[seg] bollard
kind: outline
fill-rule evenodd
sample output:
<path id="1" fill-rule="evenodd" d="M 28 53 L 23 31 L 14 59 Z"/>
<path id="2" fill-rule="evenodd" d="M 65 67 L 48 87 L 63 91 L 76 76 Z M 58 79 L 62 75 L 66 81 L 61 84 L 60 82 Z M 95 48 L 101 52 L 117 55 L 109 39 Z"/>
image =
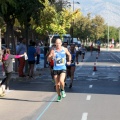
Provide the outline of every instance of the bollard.
<path id="1" fill-rule="evenodd" d="M 94 66 L 93 71 L 97 71 L 96 67 L 96 63 L 94 63 Z"/>

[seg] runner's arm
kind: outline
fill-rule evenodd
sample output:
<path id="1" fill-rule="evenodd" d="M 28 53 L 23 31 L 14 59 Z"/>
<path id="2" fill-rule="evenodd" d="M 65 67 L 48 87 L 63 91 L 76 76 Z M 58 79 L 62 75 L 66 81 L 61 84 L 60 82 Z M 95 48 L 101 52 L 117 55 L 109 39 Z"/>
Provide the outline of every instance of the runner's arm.
<path id="1" fill-rule="evenodd" d="M 71 62 L 71 55 L 67 48 L 65 48 L 65 51 L 68 56 L 69 62 Z"/>
<path id="2" fill-rule="evenodd" d="M 51 50 L 47 58 L 48 61 L 52 61 L 50 60 L 54 58 L 54 50 Z"/>

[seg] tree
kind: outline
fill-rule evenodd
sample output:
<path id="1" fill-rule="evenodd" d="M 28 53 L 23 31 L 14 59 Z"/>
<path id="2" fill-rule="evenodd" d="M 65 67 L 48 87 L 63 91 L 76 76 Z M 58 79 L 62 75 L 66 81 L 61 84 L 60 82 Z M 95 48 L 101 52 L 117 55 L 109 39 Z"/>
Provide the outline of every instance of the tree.
<path id="1" fill-rule="evenodd" d="M 13 41 L 11 40 L 15 41 L 14 40 L 13 27 L 15 19 L 15 14 L 14 16 L 16 5 L 16 1 L 14 0 L 3 0 L 5 1 L 0 1 L 0 5 L 1 7 L 0 11 L 0 15 L 3 19 L 6 25 L 6 36 L 5 34 L 6 38 L 5 36 L 6 45 L 9 46 L 10 41 Z M 14 49 L 15 47 L 15 45 L 13 44 Z M 14 43 L 16 42 L 12 42 Z"/>

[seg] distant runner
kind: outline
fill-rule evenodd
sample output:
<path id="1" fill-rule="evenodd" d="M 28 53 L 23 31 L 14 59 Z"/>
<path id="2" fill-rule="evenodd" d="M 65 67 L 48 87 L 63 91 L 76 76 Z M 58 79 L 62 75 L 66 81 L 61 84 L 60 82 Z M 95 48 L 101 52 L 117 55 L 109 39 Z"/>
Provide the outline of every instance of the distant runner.
<path id="1" fill-rule="evenodd" d="M 74 75 L 76 65 L 76 61 L 78 65 L 78 58 L 79 52 L 76 51 L 75 46 L 74 44 L 71 44 L 70 49 L 69 51 L 72 57 L 71 64 L 69 65 L 67 65 L 68 71 L 67 69 L 68 73 L 67 73 L 71 80 L 69 87 L 70 88 L 71 88 L 73 83 Z"/>

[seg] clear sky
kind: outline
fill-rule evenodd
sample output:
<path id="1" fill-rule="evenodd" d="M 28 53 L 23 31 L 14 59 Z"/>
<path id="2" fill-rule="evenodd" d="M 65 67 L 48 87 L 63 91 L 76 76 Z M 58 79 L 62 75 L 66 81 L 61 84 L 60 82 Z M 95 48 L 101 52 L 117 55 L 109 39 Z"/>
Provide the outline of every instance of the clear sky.
<path id="1" fill-rule="evenodd" d="M 109 23 L 112 25 L 116 26 L 120 26 L 120 21 L 119 23 L 120 19 L 120 0 L 74 0 L 74 4 L 75 2 L 74 7 L 75 9 L 79 8 L 85 16 L 87 13 L 91 13 L 94 17 L 94 15 L 101 15 L 107 22 L 108 20 L 108 18 L 106 14 L 107 13 L 109 12 Z M 73 4 L 73 0 L 68 0 L 71 1 L 71 5 L 73 5 L 72 2 Z M 78 1 L 80 4 L 77 4 Z"/>

